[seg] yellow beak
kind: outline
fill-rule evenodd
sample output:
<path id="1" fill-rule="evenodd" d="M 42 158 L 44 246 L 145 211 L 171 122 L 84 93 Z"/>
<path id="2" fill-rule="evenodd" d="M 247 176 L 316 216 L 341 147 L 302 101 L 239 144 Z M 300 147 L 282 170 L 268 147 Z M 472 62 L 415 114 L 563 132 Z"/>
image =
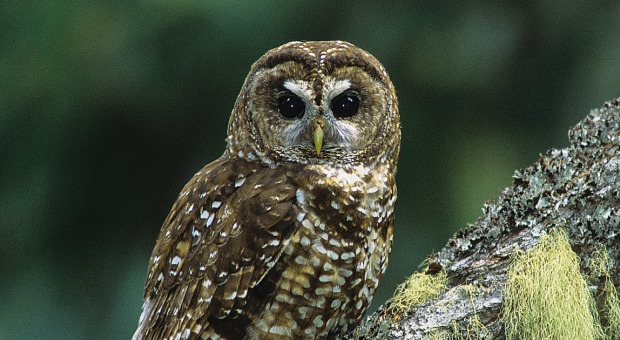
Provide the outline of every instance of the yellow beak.
<path id="1" fill-rule="evenodd" d="M 324 122 L 321 118 L 315 121 L 315 122 L 313 138 L 314 144 L 316 148 L 317 153 L 317 157 L 320 153 L 323 144 L 324 136 Z"/>

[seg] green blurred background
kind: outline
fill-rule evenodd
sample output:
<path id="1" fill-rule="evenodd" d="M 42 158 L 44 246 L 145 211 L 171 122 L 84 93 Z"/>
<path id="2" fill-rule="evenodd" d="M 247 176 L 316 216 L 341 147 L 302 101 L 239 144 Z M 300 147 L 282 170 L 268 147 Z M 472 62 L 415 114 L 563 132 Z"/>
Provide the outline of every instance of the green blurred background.
<path id="1" fill-rule="evenodd" d="M 511 183 L 512 171 L 532 165 L 547 149 L 567 147 L 567 129 L 603 103 L 620 95 L 620 6 L 617 1 L 444 1 L 382 2 L 371 0 L 345 1 L 85 1 L 4 1 L 0 3 L 0 339 L 129 339 L 138 323 L 147 263 L 160 226 L 182 187 L 197 170 L 222 154 L 229 113 L 251 64 L 269 49 L 292 40 L 346 40 L 374 54 L 387 68 L 399 94 L 403 139 L 398 175 L 399 196 L 393 254 L 372 309 L 390 297 L 396 285 L 417 269 L 428 253 L 440 250 L 455 231 L 476 221 L 485 200 L 494 198 Z"/>

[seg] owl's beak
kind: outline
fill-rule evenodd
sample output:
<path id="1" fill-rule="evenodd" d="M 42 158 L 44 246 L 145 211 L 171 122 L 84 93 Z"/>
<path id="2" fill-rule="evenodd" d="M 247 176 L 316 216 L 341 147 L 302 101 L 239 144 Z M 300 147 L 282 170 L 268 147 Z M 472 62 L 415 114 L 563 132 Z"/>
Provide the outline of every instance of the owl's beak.
<path id="1" fill-rule="evenodd" d="M 320 153 L 323 144 L 324 136 L 324 128 L 325 122 L 321 119 L 317 119 L 314 124 L 314 131 L 313 138 L 314 144 L 316 148 L 317 153 L 317 157 Z"/>

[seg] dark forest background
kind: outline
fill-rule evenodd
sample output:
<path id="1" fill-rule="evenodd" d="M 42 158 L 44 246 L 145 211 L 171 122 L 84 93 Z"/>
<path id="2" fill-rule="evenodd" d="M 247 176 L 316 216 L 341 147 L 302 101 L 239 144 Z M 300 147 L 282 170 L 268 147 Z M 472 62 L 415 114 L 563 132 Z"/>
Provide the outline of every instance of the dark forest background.
<path id="1" fill-rule="evenodd" d="M 370 52 L 385 64 L 399 94 L 403 139 L 398 175 L 399 196 L 393 252 L 389 267 L 373 303 L 373 310 L 391 296 L 396 286 L 419 267 L 427 254 L 440 250 L 454 232 L 477 220 L 484 202 L 511 185 L 513 170 L 530 166 L 548 149 L 567 147 L 567 129 L 605 101 L 620 96 L 620 3 L 614 1 L 549 0 L 499 1 L 259 1 L 120 0 L 112 1 L 6 1 L 0 2 L 0 339 L 129 339 L 138 323 L 148 260 L 159 229 L 180 190 L 196 171 L 222 154 L 229 114 L 251 64 L 269 49 L 292 40 L 346 40 Z"/>

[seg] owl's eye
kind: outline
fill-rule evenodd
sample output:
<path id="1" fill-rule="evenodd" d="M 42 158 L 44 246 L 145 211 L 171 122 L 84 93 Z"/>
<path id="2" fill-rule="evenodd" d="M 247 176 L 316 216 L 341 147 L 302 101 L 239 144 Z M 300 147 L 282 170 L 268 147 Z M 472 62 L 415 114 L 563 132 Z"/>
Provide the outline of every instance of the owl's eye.
<path id="1" fill-rule="evenodd" d="M 360 101 L 359 97 L 347 95 L 342 95 L 335 98 L 331 101 L 331 109 L 336 117 L 350 117 L 354 115 L 358 112 Z"/>
<path id="2" fill-rule="evenodd" d="M 277 99 L 278 105 L 278 110 L 280 114 L 287 118 L 293 118 L 302 116 L 305 110 L 305 105 L 300 98 L 295 96 L 288 95 L 286 96 L 282 96 Z"/>

